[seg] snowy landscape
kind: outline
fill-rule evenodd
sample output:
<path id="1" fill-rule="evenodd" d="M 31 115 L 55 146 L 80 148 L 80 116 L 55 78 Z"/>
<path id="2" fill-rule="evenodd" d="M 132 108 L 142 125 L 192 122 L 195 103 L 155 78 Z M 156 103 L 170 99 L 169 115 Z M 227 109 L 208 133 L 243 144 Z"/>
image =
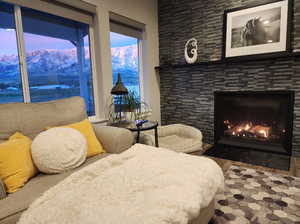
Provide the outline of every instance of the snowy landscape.
<path id="1" fill-rule="evenodd" d="M 57 99 L 70 96 L 80 95 L 79 80 L 78 67 L 76 49 L 53 50 L 49 49 L 45 50 L 37 50 L 26 53 L 28 75 L 32 101 L 35 102 L 47 101 L 49 99 Z M 121 73 L 122 79 L 125 85 L 131 90 L 139 91 L 138 62 L 138 50 L 136 45 L 111 48 L 112 56 L 112 62 L 114 81 L 116 81 L 117 73 Z M 18 55 L 0 55 L 0 99 L 1 103 L 22 101 L 22 90 Z M 91 92 L 91 75 L 89 51 L 87 47 L 85 50 L 85 59 L 84 74 L 88 76 L 89 80 L 89 86 Z"/>

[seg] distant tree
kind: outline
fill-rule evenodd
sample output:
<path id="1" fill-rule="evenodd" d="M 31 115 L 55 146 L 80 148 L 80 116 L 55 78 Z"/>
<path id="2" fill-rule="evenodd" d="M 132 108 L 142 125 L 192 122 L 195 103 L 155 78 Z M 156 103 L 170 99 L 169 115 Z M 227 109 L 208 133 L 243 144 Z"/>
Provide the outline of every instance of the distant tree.
<path id="1" fill-rule="evenodd" d="M 0 88 L 1 90 L 5 89 L 9 87 L 10 86 L 4 83 L 0 83 Z"/>

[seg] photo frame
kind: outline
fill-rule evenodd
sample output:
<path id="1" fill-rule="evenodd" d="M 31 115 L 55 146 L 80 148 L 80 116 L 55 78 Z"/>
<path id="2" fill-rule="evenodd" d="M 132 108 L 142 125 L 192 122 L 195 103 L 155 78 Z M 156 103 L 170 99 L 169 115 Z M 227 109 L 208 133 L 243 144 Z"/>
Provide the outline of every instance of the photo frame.
<path id="1" fill-rule="evenodd" d="M 224 12 L 223 51 L 223 59 L 253 57 L 265 57 L 286 54 L 291 50 L 290 44 L 291 32 L 292 0 L 279 0 L 264 4 L 248 7 L 243 7 L 226 10 Z"/>

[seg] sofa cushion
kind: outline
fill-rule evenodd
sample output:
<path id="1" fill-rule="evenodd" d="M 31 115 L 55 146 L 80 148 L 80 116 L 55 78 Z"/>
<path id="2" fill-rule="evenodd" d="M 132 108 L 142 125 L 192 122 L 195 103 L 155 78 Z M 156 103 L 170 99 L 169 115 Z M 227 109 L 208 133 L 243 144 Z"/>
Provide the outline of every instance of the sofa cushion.
<path id="1" fill-rule="evenodd" d="M 102 146 L 99 140 L 96 135 L 92 125 L 88 119 L 85 119 L 85 120 L 71 124 L 66 125 L 60 127 L 65 127 L 72 128 L 78 131 L 86 138 L 88 147 L 87 150 L 87 157 L 89 157 L 102 153 L 106 152 L 105 151 Z"/>
<path id="2" fill-rule="evenodd" d="M 31 156 L 30 148 L 32 143 L 31 139 L 17 132 L 9 138 L 9 140 L 1 144 L 0 145 L 0 177 L 6 185 L 7 192 L 11 193 L 15 192 L 20 188 L 24 186 L 27 181 L 31 178 L 37 174 L 37 170 L 33 163 Z"/>
<path id="3" fill-rule="evenodd" d="M 73 97 L 60 100 L 46 102 L 40 103 L 16 103 L 0 104 L 0 140 L 6 140 L 12 135 L 16 132 L 20 132 L 26 136 L 33 138 L 39 133 L 43 131 L 47 127 L 59 126 L 77 122 L 84 120 L 87 116 L 86 111 L 84 100 L 80 97 Z"/>
<path id="4" fill-rule="evenodd" d="M 41 174 L 31 180 L 21 189 L 15 193 L 9 195 L 4 199 L 0 201 L 0 223 L 8 217 L 16 215 L 18 213 L 22 212 L 27 209 L 32 202 L 39 197 L 48 189 L 67 177 L 74 172 L 92 163 L 109 155 L 108 153 L 103 153 L 90 158 L 86 160 L 86 161 L 82 166 L 77 168 L 73 170 L 62 174 L 52 175 L 47 175 Z"/>
<path id="5" fill-rule="evenodd" d="M 34 162 L 37 167 L 41 172 L 49 174 L 62 173 L 80 166 L 86 159 L 87 151 L 87 141 L 85 137 L 78 131 L 74 129 L 70 128 L 59 127 L 57 128 L 52 128 L 37 135 L 33 141 L 31 148 L 32 157 Z"/>

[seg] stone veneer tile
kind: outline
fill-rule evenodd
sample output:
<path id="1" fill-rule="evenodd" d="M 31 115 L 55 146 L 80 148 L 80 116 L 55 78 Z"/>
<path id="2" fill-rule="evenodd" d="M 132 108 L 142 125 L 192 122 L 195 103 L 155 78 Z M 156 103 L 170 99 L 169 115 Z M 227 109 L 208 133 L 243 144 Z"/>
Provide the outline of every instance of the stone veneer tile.
<path id="1" fill-rule="evenodd" d="M 213 92 L 223 90 L 229 91 L 238 90 L 266 90 L 287 89 L 296 91 L 295 98 L 295 105 L 293 151 L 295 155 L 300 155 L 300 58 L 290 58 L 286 59 L 274 59 L 258 61 L 213 65 L 197 66 L 182 68 L 177 68 L 161 69 L 160 74 L 161 98 L 161 112 L 162 124 L 181 123 L 194 126 L 202 130 L 204 137 L 204 141 L 208 143 L 213 143 Z M 185 42 L 191 37 L 195 37 L 198 41 L 198 53 L 200 61 L 214 60 L 220 59 L 222 51 L 223 15 L 224 9 L 246 6 L 270 2 L 267 0 L 172 0 L 159 0 L 159 20 L 160 64 L 180 63 L 184 63 L 184 59 L 183 55 Z M 292 41 L 292 46 L 294 50 L 300 50 L 300 0 L 294 0 L 294 11 Z"/>

